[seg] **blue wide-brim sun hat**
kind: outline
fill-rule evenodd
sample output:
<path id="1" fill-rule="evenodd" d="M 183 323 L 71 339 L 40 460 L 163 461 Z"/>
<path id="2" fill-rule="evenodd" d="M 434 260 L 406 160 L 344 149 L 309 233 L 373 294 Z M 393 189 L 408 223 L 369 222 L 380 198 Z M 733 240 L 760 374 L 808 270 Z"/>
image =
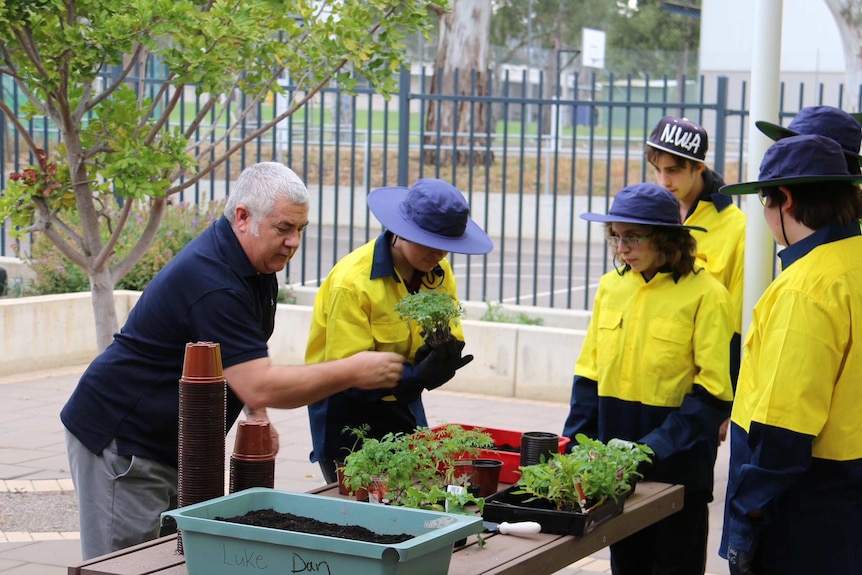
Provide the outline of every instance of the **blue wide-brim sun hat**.
<path id="1" fill-rule="evenodd" d="M 862 183 L 862 175 L 849 174 L 844 150 L 838 142 L 829 137 L 813 134 L 787 137 L 780 139 L 767 149 L 760 166 L 759 180 L 728 185 L 720 187 L 720 192 L 727 195 L 750 194 L 766 187 L 797 185 L 818 182 L 846 182 L 856 184 Z"/>
<path id="2" fill-rule="evenodd" d="M 846 156 L 854 158 L 862 163 L 862 157 L 859 153 L 862 146 L 862 127 L 857 116 L 831 106 L 810 106 L 800 110 L 787 127 L 764 121 L 755 122 L 756 127 L 769 138 L 775 141 L 791 136 L 820 134 L 836 140 L 841 146 Z"/>
<path id="3" fill-rule="evenodd" d="M 615 196 L 608 214 L 602 214 L 589 212 L 581 214 L 581 218 L 589 221 L 627 223 L 685 229 L 706 232 L 706 229 L 698 226 L 686 225 L 680 222 L 680 210 L 678 201 L 675 196 L 666 189 L 656 184 L 648 183 L 639 183 L 622 189 Z"/>
<path id="4" fill-rule="evenodd" d="M 396 186 L 376 188 L 367 196 L 367 203 L 371 211 L 384 227 L 395 235 L 411 242 L 431 248 L 454 253 L 471 255 L 488 253 L 494 248 L 493 242 L 475 221 L 469 216 L 470 208 L 461 192 L 449 183 L 435 178 L 418 179 L 411 188 Z"/>

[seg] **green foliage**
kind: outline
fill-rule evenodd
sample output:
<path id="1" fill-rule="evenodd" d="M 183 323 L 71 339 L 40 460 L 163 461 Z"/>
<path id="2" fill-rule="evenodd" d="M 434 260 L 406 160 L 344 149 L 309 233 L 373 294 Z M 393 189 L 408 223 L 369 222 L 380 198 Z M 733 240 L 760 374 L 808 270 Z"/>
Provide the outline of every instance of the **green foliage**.
<path id="1" fill-rule="evenodd" d="M 123 201 L 168 197 L 188 188 L 250 142 L 286 118 L 333 81 L 351 90 L 360 78 L 387 98 L 397 89 L 397 70 L 408 62 L 405 41 L 419 33 L 428 36 L 433 22 L 431 10 L 448 8 L 447 0 L 377 0 L 350 3 L 339 0 L 108 0 L 6 0 L 0 3 L 0 43 L 5 77 L 13 79 L 27 100 L 20 113 L 0 102 L 0 110 L 39 162 L 12 175 L 0 198 L 0 223 L 8 219 L 21 233 L 42 232 L 93 280 L 94 289 L 102 296 L 132 267 L 107 238 L 122 234 L 143 244 L 131 254 L 143 253 L 153 235 L 134 236 L 138 229 L 112 229 L 107 213 L 116 212 Z M 248 132 L 244 120 L 256 112 L 259 103 L 284 90 L 278 82 L 288 74 L 295 89 L 291 109 Z M 194 90 L 201 102 L 184 131 L 166 128 L 166 120 L 183 105 L 183 95 Z M 28 119 L 44 119 L 59 131 L 59 141 L 46 142 L 44 151 L 28 132 Z M 135 79 L 145 70 L 158 69 L 165 79 L 163 85 L 145 86 Z M 105 346 L 116 326 L 97 323 L 98 342 Z M 148 218 L 153 223 L 160 217 L 161 203 L 156 203 Z M 77 237 L 63 232 L 77 226 Z"/>
<path id="2" fill-rule="evenodd" d="M 543 325 L 543 319 L 531 317 L 524 313 L 513 314 L 505 311 L 503 307 L 502 303 L 493 303 L 490 301 L 486 301 L 487 309 L 479 320 L 483 321 L 503 323 L 512 323 L 526 325 L 535 325 L 539 326 Z"/>
<path id="3" fill-rule="evenodd" d="M 422 335 L 426 342 L 433 347 L 451 339 L 451 324 L 457 324 L 464 312 L 463 307 L 450 293 L 436 290 L 420 290 L 415 293 L 409 294 L 396 304 L 395 310 L 403 320 L 415 322 L 422 331 Z"/>
<path id="4" fill-rule="evenodd" d="M 224 210 L 224 202 L 213 202 L 202 206 L 181 204 L 167 208 L 157 235 L 144 256 L 125 277 L 117 282 L 116 289 L 142 291 L 155 275 L 192 239 L 214 222 Z M 45 236 L 37 235 L 31 247 L 31 254 L 22 258 L 36 272 L 36 277 L 27 287 L 22 295 L 40 295 L 88 291 L 90 289 L 88 276 L 52 246 Z M 146 209 L 135 208 L 129 218 L 128 228 L 130 232 L 117 247 L 118 255 L 123 256 L 132 248 L 132 239 L 146 223 Z"/>
<path id="5" fill-rule="evenodd" d="M 665 9 L 661 0 L 638 0 L 635 4 L 622 0 L 535 0 L 528 2 L 521 0 L 496 0 L 492 24 L 491 45 L 506 47 L 522 56 L 531 53 L 534 66 L 542 66 L 543 58 L 536 55 L 545 50 L 566 49 L 583 49 L 582 30 L 586 28 L 606 31 L 606 56 L 605 69 L 621 74 L 660 76 L 664 74 L 675 75 L 682 72 L 692 75 L 696 73 L 699 44 L 699 22 Z M 678 2 L 696 9 L 702 4 L 698 0 Z M 497 60 L 504 62 L 518 61 L 512 54 L 507 54 Z M 549 73 L 556 74 L 556 69 L 546 68 Z M 566 55 L 560 61 L 565 69 Z M 685 54 L 691 54 L 686 63 Z"/>
<path id="6" fill-rule="evenodd" d="M 354 450 L 345 457 L 342 471 L 345 485 L 352 491 L 363 489 L 383 492 L 391 504 L 409 507 L 466 512 L 466 505 L 474 504 L 482 508 L 485 499 L 476 497 L 463 490 L 450 491 L 446 488 L 454 482 L 455 460 L 465 458 L 472 458 L 478 455 L 481 449 L 493 446 L 493 437 L 479 428 L 467 429 L 457 425 L 447 425 L 437 431 L 419 427 L 413 434 L 389 433 L 379 439 L 368 437 L 368 427 L 348 429 L 357 439 Z"/>
<path id="7" fill-rule="evenodd" d="M 699 48 L 699 20 L 670 12 L 662 7 L 663 3 L 657 0 L 638 0 L 637 9 L 624 11 L 619 19 L 615 21 L 607 36 L 607 45 L 615 48 L 608 53 L 607 66 L 619 74 L 632 74 L 638 76 L 648 73 L 654 76 L 660 76 L 664 74 L 674 75 L 684 73 L 693 77 L 697 72 L 697 56 L 691 56 L 685 62 L 685 54 L 696 54 Z M 682 2 L 695 8 L 699 7 L 700 2 Z"/>
<path id="8" fill-rule="evenodd" d="M 597 440 L 592 440 L 579 433 L 576 437 L 577 444 L 569 454 L 555 454 L 538 464 L 520 467 L 521 475 L 518 483 L 519 489 L 513 493 L 532 495 L 528 500 L 541 499 L 551 501 L 559 511 L 577 509 L 583 512 L 600 505 L 610 498 L 616 499 L 630 491 L 635 480 L 641 477 L 637 470 L 639 464 L 651 460 L 652 451 L 648 446 L 620 440 L 612 440 L 605 444 Z"/>

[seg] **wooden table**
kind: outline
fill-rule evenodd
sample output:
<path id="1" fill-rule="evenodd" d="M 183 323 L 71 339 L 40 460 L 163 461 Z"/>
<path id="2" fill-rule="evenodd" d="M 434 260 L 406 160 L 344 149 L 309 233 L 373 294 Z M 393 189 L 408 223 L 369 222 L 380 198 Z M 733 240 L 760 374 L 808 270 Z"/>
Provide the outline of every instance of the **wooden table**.
<path id="1" fill-rule="evenodd" d="M 636 492 L 627 500 L 622 514 L 608 521 L 581 538 L 541 533 L 527 536 L 495 535 L 484 534 L 485 546 L 479 549 L 476 537 L 470 537 L 466 546 L 455 549 L 449 568 L 449 575 L 539 575 L 553 573 L 681 509 L 683 505 L 683 487 L 659 483 L 642 482 L 637 485 Z M 158 539 L 107 555 L 68 568 L 68 575 L 188 575 L 183 556 L 176 555 L 176 534 Z M 338 496 L 333 484 L 312 492 L 321 494 Z"/>

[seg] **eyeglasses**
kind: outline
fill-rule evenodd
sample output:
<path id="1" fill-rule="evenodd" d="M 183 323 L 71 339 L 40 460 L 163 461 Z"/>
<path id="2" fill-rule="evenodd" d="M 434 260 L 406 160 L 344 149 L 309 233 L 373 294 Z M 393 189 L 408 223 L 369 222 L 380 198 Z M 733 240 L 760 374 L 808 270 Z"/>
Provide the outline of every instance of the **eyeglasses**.
<path id="1" fill-rule="evenodd" d="M 650 237 L 649 235 L 639 236 L 618 236 L 612 235 L 607 238 L 607 243 L 610 248 L 614 250 L 618 250 L 620 243 L 627 248 L 631 248 L 634 246 L 638 246 Z"/>
<path id="2" fill-rule="evenodd" d="M 769 196 L 769 195 L 765 193 L 763 189 L 758 189 L 757 192 L 758 197 L 762 206 L 766 207 L 768 202 Z"/>

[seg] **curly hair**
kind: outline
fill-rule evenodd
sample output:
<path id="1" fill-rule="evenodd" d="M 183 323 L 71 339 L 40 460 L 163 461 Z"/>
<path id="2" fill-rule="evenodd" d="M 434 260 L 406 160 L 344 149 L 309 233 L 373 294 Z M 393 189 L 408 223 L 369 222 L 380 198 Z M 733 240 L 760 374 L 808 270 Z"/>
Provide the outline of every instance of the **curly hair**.
<path id="1" fill-rule="evenodd" d="M 699 273 L 703 268 L 695 266 L 697 245 L 696 240 L 688 229 L 684 228 L 657 226 L 647 226 L 651 229 L 649 237 L 653 247 L 659 254 L 659 262 L 661 267 L 670 267 L 675 279 L 691 273 Z M 616 269 L 621 276 L 632 268 L 618 257 L 618 252 L 613 255 L 615 263 L 620 264 Z M 606 238 L 614 235 L 612 231 L 612 223 L 606 223 L 605 228 Z"/>

